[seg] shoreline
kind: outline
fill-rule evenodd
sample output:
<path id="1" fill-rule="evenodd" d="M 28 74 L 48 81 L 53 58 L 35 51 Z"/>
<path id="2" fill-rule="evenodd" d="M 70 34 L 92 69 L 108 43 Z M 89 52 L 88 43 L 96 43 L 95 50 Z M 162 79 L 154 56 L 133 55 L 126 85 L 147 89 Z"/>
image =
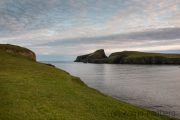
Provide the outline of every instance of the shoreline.
<path id="1" fill-rule="evenodd" d="M 134 116 L 147 116 L 145 115 L 149 116 L 147 115 L 158 116 L 163 115 L 171 117 L 176 118 L 179 120 L 180 118 L 180 117 L 176 117 L 176 112 L 174 111 L 169 111 L 157 109 L 156 110 L 151 108 L 148 108 L 146 107 L 133 104 L 124 100 L 122 100 L 116 97 L 114 97 L 110 95 L 104 93 L 97 89 L 93 88 L 89 86 L 85 83 L 84 82 L 84 81 L 80 79 L 88 88 L 94 89 L 99 92 L 110 97 L 119 101 L 127 103 L 133 106 L 135 106 L 141 108 L 146 109 L 146 112 L 148 113 L 145 114 L 138 111 L 134 113 L 130 113 L 122 112 L 120 113 L 123 114 L 127 116 L 131 115 Z M 138 65 L 136 64 L 122 64 L 125 65 Z M 63 70 L 68 73 L 70 74 L 68 75 L 74 76 L 72 75 L 67 71 Z M 153 64 L 151 65 L 156 65 L 157 67 L 157 64 Z M 57 68 L 62 70 L 61 68 L 55 67 Z M 161 65 L 163 66 L 164 64 L 160 64 L 161 67 Z M 91 64 L 95 64 L 93 63 L 88 63 Z M 74 77 L 78 77 L 80 76 L 76 76 Z M 118 113 L 118 109 L 116 112 Z M 58 62 L 57 60 L 56 63 Z M 74 61 L 69 61 L 72 62 Z M 102 63 L 105 64 L 107 63 Z M 172 65 L 175 66 L 177 65 Z M 154 112 L 156 113 L 151 113 Z M 46 62 L 48 62 L 47 60 Z M 147 65 L 149 65 L 148 63 Z"/>

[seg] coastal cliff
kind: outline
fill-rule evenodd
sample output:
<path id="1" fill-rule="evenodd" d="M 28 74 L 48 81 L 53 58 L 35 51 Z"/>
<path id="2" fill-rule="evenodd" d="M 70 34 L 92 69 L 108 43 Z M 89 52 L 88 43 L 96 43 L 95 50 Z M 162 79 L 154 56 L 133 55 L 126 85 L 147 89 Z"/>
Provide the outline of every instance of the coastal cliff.
<path id="1" fill-rule="evenodd" d="M 26 48 L 23 48 L 19 46 L 7 44 L 0 44 L 0 50 L 6 51 L 7 52 L 20 54 L 24 56 L 29 57 L 31 60 L 36 61 L 36 57 L 35 53 L 30 50 Z"/>
<path id="2" fill-rule="evenodd" d="M 105 54 L 104 49 L 99 49 L 101 50 L 98 50 L 93 53 L 88 54 L 80 56 L 79 55 L 75 61 L 76 62 L 81 62 L 88 63 L 86 62 L 90 63 L 93 63 L 97 61 L 99 59 L 107 58 L 107 56 Z"/>
<path id="3" fill-rule="evenodd" d="M 180 54 L 168 54 L 154 53 L 150 53 L 134 51 L 123 51 L 121 52 L 117 52 L 113 53 L 108 57 L 99 58 L 95 58 L 92 60 L 90 62 L 86 60 L 87 56 L 90 54 L 80 56 L 79 55 L 75 61 L 76 62 L 82 62 L 86 61 L 90 63 L 101 63 L 118 64 L 180 64 Z M 80 59 L 78 58 L 82 58 L 83 59 Z"/>

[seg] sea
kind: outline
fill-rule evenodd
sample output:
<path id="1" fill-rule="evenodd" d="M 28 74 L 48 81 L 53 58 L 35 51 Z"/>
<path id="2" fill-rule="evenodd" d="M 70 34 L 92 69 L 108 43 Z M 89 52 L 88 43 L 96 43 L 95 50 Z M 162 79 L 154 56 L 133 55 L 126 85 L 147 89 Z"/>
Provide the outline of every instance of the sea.
<path id="1" fill-rule="evenodd" d="M 82 81 L 88 85 L 89 87 L 94 88 L 105 94 L 106 94 L 116 99 L 124 101 L 132 104 L 138 106 L 154 111 L 158 113 L 168 115 L 172 117 L 180 118 L 180 65 L 143 65 L 121 64 L 96 64 L 76 62 L 67 62 L 61 61 L 51 62 L 49 61 L 44 63 L 49 63 L 55 65 L 56 67 L 64 70 L 75 76 L 80 77 Z"/>

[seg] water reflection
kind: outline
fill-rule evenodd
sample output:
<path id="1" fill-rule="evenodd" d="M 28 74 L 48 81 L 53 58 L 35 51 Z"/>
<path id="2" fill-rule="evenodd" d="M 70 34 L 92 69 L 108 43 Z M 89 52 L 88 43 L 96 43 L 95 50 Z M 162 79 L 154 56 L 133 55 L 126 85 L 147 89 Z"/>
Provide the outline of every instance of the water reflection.
<path id="1" fill-rule="evenodd" d="M 176 113 L 176 117 L 180 117 L 180 71 L 179 66 L 157 65 L 128 65 L 106 64 L 88 64 L 69 62 L 63 62 L 53 63 L 52 61 L 51 65 L 52 64 L 58 67 L 67 71 L 71 74 L 79 77 L 89 86 L 99 90 L 102 92 L 107 94 L 115 98 L 140 106 L 156 111 L 161 110 L 172 112 L 174 111 Z"/>

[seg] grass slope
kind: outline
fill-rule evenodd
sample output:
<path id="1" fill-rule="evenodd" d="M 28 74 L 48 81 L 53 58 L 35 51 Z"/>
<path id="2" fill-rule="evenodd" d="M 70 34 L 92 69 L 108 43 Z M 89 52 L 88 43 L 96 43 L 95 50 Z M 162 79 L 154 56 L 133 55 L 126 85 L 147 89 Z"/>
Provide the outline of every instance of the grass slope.
<path id="1" fill-rule="evenodd" d="M 155 53 L 140 52 L 136 51 L 124 51 L 120 52 L 113 53 L 106 59 L 104 59 L 105 63 L 115 63 L 119 64 L 117 63 L 124 64 L 179 64 L 180 56 L 180 54 L 171 54 Z"/>
<path id="2" fill-rule="evenodd" d="M 113 53 L 108 57 L 111 57 L 119 55 L 124 55 L 128 56 L 126 57 L 130 59 L 133 58 L 138 58 L 150 56 L 154 57 L 155 56 L 160 56 L 168 58 L 180 58 L 180 54 L 170 54 L 156 53 L 149 53 L 145 52 L 131 51 L 122 51 L 124 52 L 119 52 Z"/>
<path id="3" fill-rule="evenodd" d="M 35 61 L 36 61 L 36 56 L 34 52 L 26 48 L 23 48 L 19 46 L 8 44 L 0 44 L 0 50 L 13 53 L 20 54 L 24 56 L 30 57 L 28 58 L 32 60 Z"/>
<path id="4" fill-rule="evenodd" d="M 78 78 L 70 75 L 66 72 L 62 70 L 40 63 L 28 60 L 28 58 L 20 55 L 19 54 L 9 53 L 0 50 L 0 120 L 53 120 L 54 119 L 63 120 L 111 120 L 115 119 L 128 120 L 170 120 L 171 118 L 164 116 L 158 115 L 153 112 L 148 111 L 142 108 L 137 107 L 129 104 L 112 98 L 108 96 L 103 94 L 98 91 L 88 87 Z"/>
<path id="5" fill-rule="evenodd" d="M 31 51 L 29 49 L 20 47 L 20 46 L 13 45 L 7 44 L 0 44 L 0 50 L 12 49 L 13 50 L 17 52 L 27 51 Z"/>

